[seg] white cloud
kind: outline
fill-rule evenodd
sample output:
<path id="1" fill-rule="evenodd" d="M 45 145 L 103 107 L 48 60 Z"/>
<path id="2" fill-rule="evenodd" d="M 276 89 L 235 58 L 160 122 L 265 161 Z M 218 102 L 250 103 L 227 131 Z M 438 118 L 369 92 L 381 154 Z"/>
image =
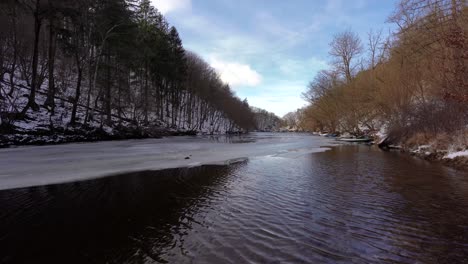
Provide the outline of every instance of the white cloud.
<path id="1" fill-rule="evenodd" d="M 183 10 L 190 9 L 191 7 L 191 0 L 151 0 L 152 4 L 164 15 L 171 12 L 179 10 Z"/>
<path id="2" fill-rule="evenodd" d="M 273 92 L 269 95 L 265 94 L 254 96 L 249 96 L 248 99 L 249 104 L 272 112 L 281 117 L 288 113 L 304 107 L 308 104 L 298 96 L 294 94 L 288 95 L 271 95 L 275 92 Z"/>
<path id="3" fill-rule="evenodd" d="M 220 75 L 222 80 L 227 83 L 234 87 L 239 86 L 255 86 L 260 84 L 262 80 L 262 76 L 248 65 L 235 62 L 227 62 L 220 60 L 215 57 L 211 57 L 210 62 L 211 66 L 217 70 Z"/>

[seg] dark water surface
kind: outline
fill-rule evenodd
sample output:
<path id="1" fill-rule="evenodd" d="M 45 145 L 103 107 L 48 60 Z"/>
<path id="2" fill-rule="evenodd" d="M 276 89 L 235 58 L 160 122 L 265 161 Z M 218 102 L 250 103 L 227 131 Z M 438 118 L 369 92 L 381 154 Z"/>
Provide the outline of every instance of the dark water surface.
<path id="1" fill-rule="evenodd" d="M 255 263 L 468 263 L 468 175 L 396 153 L 386 153 L 364 146 L 343 146 L 324 153 L 310 154 L 294 158 L 264 157 L 229 166 L 207 166 L 195 168 L 135 173 L 89 181 L 60 185 L 0 191 L 0 263 Z"/>

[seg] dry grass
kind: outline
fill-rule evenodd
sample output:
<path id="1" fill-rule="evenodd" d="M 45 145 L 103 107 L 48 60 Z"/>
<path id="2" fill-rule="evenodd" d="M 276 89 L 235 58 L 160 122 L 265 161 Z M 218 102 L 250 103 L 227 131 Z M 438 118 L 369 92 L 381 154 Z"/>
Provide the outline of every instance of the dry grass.
<path id="1" fill-rule="evenodd" d="M 453 134 L 453 135 L 451 138 L 450 145 L 448 145 L 447 149 L 451 152 L 460 151 L 464 151 L 462 150 L 468 149 L 468 128 L 463 130 Z"/>
<path id="2" fill-rule="evenodd" d="M 403 142 L 405 147 L 410 148 L 419 147 L 417 146 L 426 145 L 430 142 L 429 141 L 430 137 L 425 133 L 415 133 Z"/>
<path id="3" fill-rule="evenodd" d="M 446 133 L 439 133 L 435 135 L 429 143 L 434 149 L 439 150 L 448 150 L 449 146 L 452 144 L 454 137 Z"/>
<path id="4" fill-rule="evenodd" d="M 406 148 L 411 149 L 416 148 L 423 145 L 430 145 L 432 149 L 436 150 L 440 150 L 450 152 L 462 151 L 463 150 L 468 149 L 468 129 L 464 129 L 453 133 L 449 133 L 443 132 L 435 134 L 423 133 L 416 133 L 404 140 L 403 144 Z"/>

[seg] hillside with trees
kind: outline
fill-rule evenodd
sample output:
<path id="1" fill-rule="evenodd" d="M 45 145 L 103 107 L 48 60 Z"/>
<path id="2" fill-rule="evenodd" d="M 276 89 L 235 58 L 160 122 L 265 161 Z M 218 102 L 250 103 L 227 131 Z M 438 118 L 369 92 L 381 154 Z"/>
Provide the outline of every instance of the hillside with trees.
<path id="1" fill-rule="evenodd" d="M 176 28 L 170 25 L 163 15 L 151 5 L 149 0 L 5 0 L 0 2 L 0 130 L 3 135 L 0 141 L 17 143 L 77 141 L 93 139 L 143 137 L 182 133 L 189 134 L 206 133 L 210 134 L 247 131 L 255 128 L 255 116 L 247 102 L 239 99 L 213 68 L 196 54 L 185 50 Z"/>
<path id="2" fill-rule="evenodd" d="M 307 127 L 308 126 L 304 124 L 305 118 L 304 113 L 305 115 L 305 110 L 306 109 L 302 108 L 295 111 L 291 112 L 290 112 L 283 116 L 282 121 L 283 119 L 283 129 L 289 131 L 306 131 Z"/>
<path id="3" fill-rule="evenodd" d="M 267 111 L 263 109 L 252 107 L 252 111 L 254 112 L 256 128 L 256 130 L 264 132 L 274 132 L 279 131 L 282 125 L 282 119 L 273 113 Z"/>
<path id="4" fill-rule="evenodd" d="M 312 131 L 347 132 L 356 135 L 370 134 L 379 136 L 390 144 L 400 144 L 410 148 L 424 145 L 424 153 L 434 153 L 438 150 L 449 152 L 461 151 L 468 148 L 468 8 L 465 0 L 402 0 L 388 20 L 399 28 L 385 40 L 381 32 L 370 31 L 366 40 L 361 40 L 357 34 L 349 30 L 335 36 L 330 44 L 331 68 L 318 73 L 308 87 L 303 96 L 310 104 L 304 116 L 304 125 Z"/>

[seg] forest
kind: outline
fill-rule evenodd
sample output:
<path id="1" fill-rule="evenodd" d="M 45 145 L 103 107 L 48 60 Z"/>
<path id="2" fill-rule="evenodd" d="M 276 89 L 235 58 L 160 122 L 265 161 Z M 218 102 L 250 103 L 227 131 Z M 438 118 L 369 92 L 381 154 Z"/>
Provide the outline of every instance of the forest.
<path id="1" fill-rule="evenodd" d="M 440 144 L 439 148 L 468 146 L 468 71 L 467 67 L 468 53 L 468 8 L 465 0 L 402 0 L 387 22 L 397 25 L 397 30 L 385 38 L 382 31 L 369 31 L 367 40 L 362 40 L 353 30 L 346 30 L 334 36 L 329 52 L 331 59 L 330 68 L 319 72 L 311 82 L 303 96 L 310 103 L 301 116 L 300 124 L 305 130 L 349 133 L 355 135 L 378 135 L 396 143 L 409 145 Z"/>
<path id="2" fill-rule="evenodd" d="M 93 131 L 111 135 L 131 128 L 139 133 L 153 133 L 169 130 L 192 134 L 201 133 L 229 133 L 253 130 L 264 113 L 252 110 L 247 101 L 238 98 L 228 84 L 223 83 L 218 73 L 198 55 L 184 48 L 176 28 L 170 25 L 163 15 L 146 0 L 2 0 L 0 6 L 0 128 L 4 135 L 15 135 L 36 133 L 43 134 L 55 133 L 72 134 L 78 131 Z M 260 124 L 260 129 L 266 129 L 264 124 Z"/>

